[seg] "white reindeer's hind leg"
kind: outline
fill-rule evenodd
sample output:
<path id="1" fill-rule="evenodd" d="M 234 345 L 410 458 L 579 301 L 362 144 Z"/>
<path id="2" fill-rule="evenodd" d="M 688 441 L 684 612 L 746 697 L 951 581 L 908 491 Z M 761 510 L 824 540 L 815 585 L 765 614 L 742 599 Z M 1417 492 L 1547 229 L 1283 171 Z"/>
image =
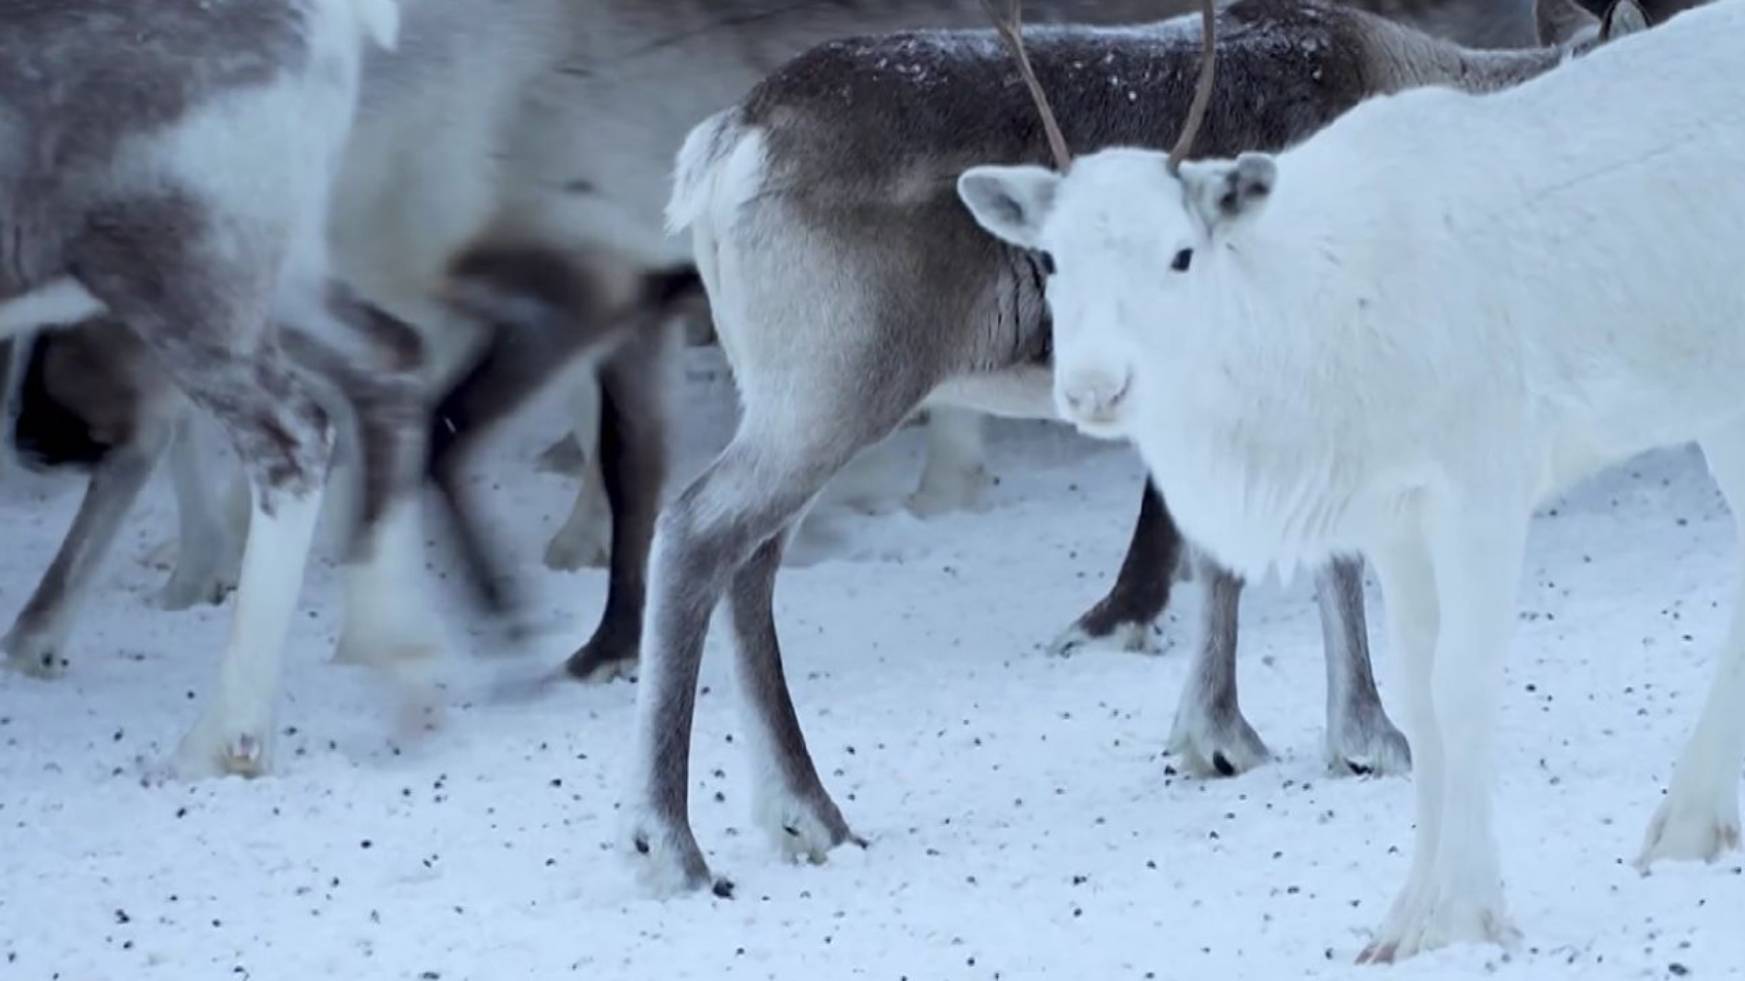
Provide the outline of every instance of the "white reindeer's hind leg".
<path id="1" fill-rule="evenodd" d="M 1514 943 L 1519 937 L 1507 914 L 1494 829 L 1492 797 L 1498 704 L 1530 509 L 1526 496 L 1504 492 L 1436 502 L 1427 516 L 1439 627 L 1430 675 L 1435 727 L 1441 738 L 1439 767 L 1419 773 L 1421 809 L 1427 802 L 1438 817 L 1420 810 L 1419 848 L 1426 845 L 1421 823 L 1435 821 L 1433 851 L 1414 855 L 1413 875 L 1383 930 L 1360 959 L 1385 963 L 1458 942 Z M 1414 705 L 1413 733 L 1425 732 L 1421 705 Z M 1423 699 L 1423 678 L 1411 680 L 1417 702 Z M 1440 772 L 1439 800 L 1425 799 Z M 1407 670 L 1416 676 L 1422 669 L 1415 655 Z"/>
<path id="2" fill-rule="evenodd" d="M 983 418 L 979 412 L 948 405 L 935 405 L 928 409 L 924 466 L 918 488 L 909 499 L 907 508 L 915 514 L 924 517 L 960 510 L 977 510 L 982 507 L 984 494 L 991 480 L 987 469 Z"/>
<path id="3" fill-rule="evenodd" d="M 1732 510 L 1741 545 L 1741 559 L 1729 629 L 1720 654 L 1717 674 L 1696 727 L 1679 760 L 1669 791 L 1650 824 L 1638 863 L 1644 869 L 1657 860 L 1711 860 L 1741 844 L 1741 822 L 1738 795 L 1741 764 L 1745 757 L 1745 597 L 1745 430 L 1737 429 L 1701 441 L 1710 468 Z"/>
<path id="4" fill-rule="evenodd" d="M 240 542 L 247 529 L 236 529 L 224 510 L 231 502 L 216 503 L 203 460 L 203 448 L 198 428 L 203 421 L 186 412 L 178 423 L 170 454 L 171 470 L 178 517 L 175 568 L 158 597 L 158 605 L 164 610 L 184 610 L 199 604 L 220 604 L 236 584 L 240 559 Z"/>
<path id="5" fill-rule="evenodd" d="M 610 561 L 611 506 L 606 493 L 599 452 L 599 439 L 601 419 L 601 392 L 599 380 L 591 373 L 573 382 L 571 400 L 574 423 L 573 440 L 580 457 L 575 474 L 578 479 L 576 500 L 566 521 L 549 542 L 544 557 L 546 567 L 559 571 L 576 571 L 582 568 L 604 566 Z"/>
<path id="6" fill-rule="evenodd" d="M 1338 557 L 1317 571 L 1315 587 L 1322 627 L 1327 676 L 1327 711 L 1326 756 L 1330 770 L 1340 774 L 1392 774 L 1409 772 L 1411 755 L 1407 740 L 1394 726 L 1381 703 L 1373 675 L 1367 633 L 1360 558 Z"/>

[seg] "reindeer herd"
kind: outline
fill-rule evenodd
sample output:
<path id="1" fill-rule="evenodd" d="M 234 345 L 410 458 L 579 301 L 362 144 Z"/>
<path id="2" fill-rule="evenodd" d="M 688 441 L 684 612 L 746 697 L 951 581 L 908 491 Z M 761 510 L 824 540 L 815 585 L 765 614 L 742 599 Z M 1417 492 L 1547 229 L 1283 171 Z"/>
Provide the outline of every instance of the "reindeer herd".
<path id="1" fill-rule="evenodd" d="M 565 666 L 578 681 L 637 674 L 636 749 L 623 807 L 623 851 L 657 891 L 731 890 L 713 876 L 688 824 L 690 734 L 706 628 L 726 599 L 759 828 L 784 854 L 817 862 L 857 837 L 818 775 L 787 687 L 771 599 L 787 542 L 812 501 L 863 450 L 924 417 L 929 459 L 911 506 L 923 514 L 973 505 L 985 479 L 980 414 L 1055 420 L 1136 446 L 1149 470 L 1130 547 L 1111 591 L 1053 643 L 1146 646 L 1181 574 L 1204 587 L 1203 622 L 1170 745 L 1197 772 L 1234 775 L 1268 758 L 1235 699 L 1236 620 L 1244 576 L 1312 567 L 1328 663 L 1326 761 L 1338 773 L 1415 773 L 1416 841 L 1410 878 L 1362 960 L 1385 962 L 1458 941 L 1512 942 L 1490 802 L 1498 694 L 1531 509 L 1554 489 L 1643 449 L 1695 438 L 1728 499 L 1745 504 L 1745 417 L 1732 401 L 1745 364 L 1745 301 L 1736 280 L 1745 144 L 1745 0 L 1676 13 L 1620 0 L 1598 13 L 1562 0 L 1234 0 L 1076 0 L 1009 6 L 963 0 L 768 6 L 749 0 L 516 0 L 481 16 L 471 0 L 0 0 L 0 399 L 7 466 L 82 469 L 89 485 L 65 542 L 2 642 L 9 667 L 47 678 L 69 669 L 79 614 L 131 504 L 167 455 L 178 505 L 177 563 L 160 603 L 171 610 L 236 596 L 231 638 L 174 768 L 183 778 L 270 773 L 281 652 L 329 482 L 352 491 L 340 658 L 374 666 L 416 700 L 442 647 L 424 578 L 421 488 L 435 487 L 481 615 L 519 644 L 532 628 L 461 475 L 483 439 L 546 386 L 568 386 L 575 431 L 548 456 L 580 476 L 576 507 L 546 554 L 549 566 L 609 565 L 609 595 L 596 632 Z M 1640 859 L 1710 859 L 1741 842 L 1737 783 L 1745 754 L 1745 630 L 1736 611 L 1716 681 Z M 742 409 L 732 441 L 686 488 L 666 488 L 671 364 L 684 318 L 706 321 L 731 366 Z M 1403 667 L 1404 736 L 1384 711 L 1371 670 L 1362 581 L 1367 561 L 1387 602 L 1386 645 Z M 213 495 L 211 421 L 241 463 L 235 494 Z"/>

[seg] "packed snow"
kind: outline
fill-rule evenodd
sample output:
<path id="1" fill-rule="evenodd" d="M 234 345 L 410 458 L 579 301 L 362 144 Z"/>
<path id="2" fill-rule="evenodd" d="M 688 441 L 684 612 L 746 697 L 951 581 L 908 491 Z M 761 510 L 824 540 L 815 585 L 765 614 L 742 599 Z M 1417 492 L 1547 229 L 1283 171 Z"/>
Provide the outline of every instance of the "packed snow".
<path id="1" fill-rule="evenodd" d="M 1693 449 L 1659 452 L 1612 471 L 1545 507 L 1535 527 L 1511 658 L 1496 801 L 1511 907 L 1527 938 L 1519 951 L 1460 946 L 1383 970 L 1351 965 L 1407 874 L 1413 805 L 1407 780 L 1335 778 L 1323 771 L 1321 638 L 1307 580 L 1251 588 L 1242 614 L 1241 673 L 1245 709 L 1278 758 L 1236 780 L 1185 779 L 1163 754 L 1194 624 L 1194 586 L 1178 588 L 1162 658 L 1095 649 L 1066 660 L 1045 655 L 1046 643 L 1106 588 L 1126 544 L 1142 474 L 1133 453 L 1040 423 L 995 426 L 989 508 L 922 521 L 896 510 L 919 462 L 914 431 L 883 447 L 817 510 L 776 595 L 790 678 L 820 772 L 869 850 L 844 849 L 822 867 L 786 866 L 751 831 L 724 635 L 712 636 L 694 743 L 692 821 L 716 872 L 737 882 L 737 898 L 646 899 L 614 845 L 633 701 L 631 687 L 538 683 L 594 626 L 606 575 L 548 573 L 538 559 L 571 505 L 569 479 L 534 473 L 533 458 L 565 425 L 547 403 L 504 432 L 477 471 L 499 531 L 557 632 L 512 657 L 467 612 L 433 543 L 430 582 L 453 615 L 446 721 L 434 734 L 398 733 L 384 692 L 360 669 L 328 664 L 339 621 L 331 542 L 313 568 L 288 654 L 277 776 L 187 784 L 154 778 L 194 716 L 229 620 L 228 608 L 169 615 L 150 608 L 173 511 L 164 480 L 138 508 L 76 633 L 68 676 L 50 683 L 0 673 L 0 979 L 422 979 L 599 978 L 947 979 L 1628 978 L 1745 976 L 1745 858 L 1638 873 L 1630 863 L 1706 691 L 1734 583 L 1732 523 Z M 0 497 L 0 616 L 17 611 L 71 519 L 79 482 L 6 473 Z M 712 352 L 695 350 L 685 396 L 679 476 L 692 474 L 729 435 L 731 386 Z M 1377 672 L 1397 719 L 1391 663 L 1380 649 Z M 1371 635 L 1380 648 L 1381 599 L 1371 586 Z"/>

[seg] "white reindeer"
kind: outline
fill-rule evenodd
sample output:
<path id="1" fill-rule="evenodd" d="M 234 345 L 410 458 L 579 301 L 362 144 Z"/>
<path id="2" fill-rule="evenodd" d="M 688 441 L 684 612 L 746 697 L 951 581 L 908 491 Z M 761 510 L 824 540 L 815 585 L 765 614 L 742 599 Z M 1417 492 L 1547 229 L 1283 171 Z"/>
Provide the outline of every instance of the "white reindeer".
<path id="1" fill-rule="evenodd" d="M 1358 549 L 1374 562 L 1388 606 L 1388 640 L 1403 662 L 1418 807 L 1414 862 L 1405 888 L 1361 961 L 1388 961 L 1456 941 L 1512 942 L 1491 806 L 1498 699 L 1531 512 L 1551 491 L 1641 450 L 1696 438 L 1731 505 L 1745 508 L 1745 290 L 1738 275 L 1745 224 L 1745 101 L 1745 1 L 1721 0 L 1514 89 L 1483 97 L 1432 88 L 1372 100 L 1292 150 L 1195 163 L 1140 149 L 1112 149 L 1078 160 L 1064 176 L 1035 166 L 974 167 L 959 179 L 960 194 L 982 225 L 1009 243 L 1051 254 L 1057 269 L 1047 290 L 1055 318 L 1057 408 L 1084 432 L 1136 442 L 1187 535 L 1244 574 L 1320 561 L 1332 553 Z M 1745 625 L 1736 606 L 1716 683 L 1643 848 L 1641 859 L 1709 859 L 1740 842 L 1737 784 L 1745 751 Z"/>

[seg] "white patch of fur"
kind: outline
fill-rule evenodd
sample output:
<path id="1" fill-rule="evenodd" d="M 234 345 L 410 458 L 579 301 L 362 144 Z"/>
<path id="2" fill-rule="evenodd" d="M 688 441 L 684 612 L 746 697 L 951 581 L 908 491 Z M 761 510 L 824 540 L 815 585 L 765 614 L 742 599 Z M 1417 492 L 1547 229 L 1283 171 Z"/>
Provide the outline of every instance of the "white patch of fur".
<path id="1" fill-rule="evenodd" d="M 429 594 L 424 578 L 424 543 L 420 528 L 418 500 L 414 498 L 394 503 L 377 524 L 367 546 L 367 557 L 345 567 L 345 621 L 335 658 L 340 663 L 366 664 L 384 668 L 431 659 L 440 649 L 435 625 L 441 622 L 424 601 Z"/>
<path id="2" fill-rule="evenodd" d="M 105 312 L 107 307 L 74 279 L 64 276 L 23 295 L 0 302 L 0 340 L 12 338 L 29 331 L 76 324 Z"/>
<path id="3" fill-rule="evenodd" d="M 591 371 L 570 382 L 570 405 L 573 422 L 572 432 L 582 456 L 575 503 L 566 521 L 548 543 L 544 558 L 547 567 L 559 571 L 575 571 L 588 566 L 603 566 L 609 561 L 611 536 L 611 508 L 605 489 L 599 454 L 599 432 L 601 405 L 601 388 Z"/>
<path id="4" fill-rule="evenodd" d="M 244 550 L 235 614 L 213 693 L 209 691 L 201 718 L 184 739 L 177 753 L 176 770 L 184 779 L 232 774 L 252 776 L 266 772 L 271 766 L 274 733 L 273 714 L 279 686 L 282 651 L 301 588 L 305 566 L 320 508 L 319 491 L 303 496 L 279 495 L 271 512 L 264 510 L 257 499 L 251 517 L 249 538 Z"/>
<path id="5" fill-rule="evenodd" d="M 920 516 L 931 516 L 962 510 L 977 510 L 983 506 L 985 493 L 992 480 L 988 472 L 982 417 L 974 411 L 941 405 L 930 410 L 925 428 L 925 461 L 918 487 L 908 502 L 909 510 Z"/>
<path id="6" fill-rule="evenodd" d="M 397 47 L 400 27 L 400 11 L 396 0 L 351 0 L 357 16 L 367 34 L 379 47 L 391 51 Z"/>
<path id="7" fill-rule="evenodd" d="M 1185 534 L 1249 577 L 1352 550 L 1427 567 L 1387 584 L 1390 620 L 1428 609 L 1439 630 L 1407 653 L 1417 771 L 1419 836 L 1412 874 L 1370 954 L 1387 959 L 1462 940 L 1511 941 L 1490 806 L 1495 710 L 1528 517 L 1535 502 L 1557 486 L 1640 450 L 1698 437 L 1713 461 L 1745 455 L 1737 381 L 1745 372 L 1745 298 L 1736 273 L 1745 201 L 1735 162 L 1744 157 L 1745 1 L 1719 0 L 1511 90 L 1480 98 L 1432 88 L 1367 102 L 1277 160 L 1278 185 L 1227 210 L 1218 206 L 1235 162 L 1201 161 L 1170 177 L 1160 154 L 1120 148 L 1079 159 L 1035 224 L 979 214 L 995 233 L 1045 247 L 1061 265 L 1050 285 L 1059 373 L 1133 374 L 1135 386 L 1115 418 L 1094 420 L 1097 435 L 1133 436 Z M 1745 729 L 1722 720 L 1745 696 L 1745 644 L 1730 640 L 1721 681 L 1669 797 L 1665 834 L 1671 855 L 1729 842 Z M 1745 478 L 1722 481 L 1736 508 L 1745 507 Z M 1192 248 L 1190 269 L 1171 273 L 1172 256 Z M 1634 256 L 1629 273 L 1618 274 L 1617 255 Z"/>

